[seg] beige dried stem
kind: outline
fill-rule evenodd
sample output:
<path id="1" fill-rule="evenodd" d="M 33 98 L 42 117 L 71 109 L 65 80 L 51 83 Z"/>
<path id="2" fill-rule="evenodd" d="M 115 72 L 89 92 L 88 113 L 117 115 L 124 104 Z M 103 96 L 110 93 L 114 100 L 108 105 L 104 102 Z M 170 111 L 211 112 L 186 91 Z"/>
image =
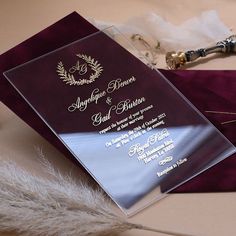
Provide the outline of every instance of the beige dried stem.
<path id="1" fill-rule="evenodd" d="M 47 170 L 53 178 L 43 178 L 32 174 L 21 168 L 11 161 L 0 161 L 0 231 L 17 231 L 20 235 L 29 236 L 54 236 L 56 235 L 65 236 L 111 235 L 132 229 L 146 230 L 171 235 L 185 235 L 172 232 L 158 230 L 137 224 L 129 223 L 123 218 L 115 214 L 111 206 L 110 201 L 106 198 L 101 190 L 95 190 L 85 184 L 81 181 L 74 181 L 71 177 L 62 175 L 59 171 L 55 170 L 51 164 L 44 160 Z"/>

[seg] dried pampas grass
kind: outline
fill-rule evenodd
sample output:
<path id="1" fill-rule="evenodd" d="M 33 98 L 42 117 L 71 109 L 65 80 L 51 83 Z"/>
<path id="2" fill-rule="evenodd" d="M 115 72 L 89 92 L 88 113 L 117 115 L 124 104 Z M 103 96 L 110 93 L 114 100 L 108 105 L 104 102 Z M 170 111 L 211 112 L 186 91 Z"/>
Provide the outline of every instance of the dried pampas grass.
<path id="1" fill-rule="evenodd" d="M 59 172 L 54 169 L 51 164 L 44 159 L 44 165 L 52 178 L 44 178 L 33 175 L 19 167 L 15 163 L 3 161 L 0 162 L 0 231 L 17 231 L 20 235 L 29 236 L 35 236 L 44 235 L 53 236 L 57 235 L 64 236 L 68 236 L 109 235 L 132 229 L 136 229 L 153 231 L 171 235 L 184 235 L 170 232 L 152 229 L 141 225 L 130 223 L 121 217 L 115 214 L 111 206 L 110 201 L 106 198 L 101 190 L 95 190 L 81 182 L 76 182 L 69 176 L 65 177 Z"/>

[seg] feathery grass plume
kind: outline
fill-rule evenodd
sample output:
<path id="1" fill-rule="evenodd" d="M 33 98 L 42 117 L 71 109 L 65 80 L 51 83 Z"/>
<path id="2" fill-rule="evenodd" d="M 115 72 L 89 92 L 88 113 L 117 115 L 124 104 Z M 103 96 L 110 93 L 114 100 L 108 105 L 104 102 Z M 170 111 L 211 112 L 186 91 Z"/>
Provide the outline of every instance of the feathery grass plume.
<path id="1" fill-rule="evenodd" d="M 137 224 L 130 223 L 115 213 L 111 206 L 110 201 L 106 198 L 101 190 L 96 190 L 86 185 L 81 181 L 75 181 L 69 176 L 64 176 L 52 166 L 49 162 L 44 159 L 43 162 L 52 178 L 45 178 L 34 175 L 21 168 L 14 163 L 9 161 L 0 161 L 0 231 L 17 231 L 20 235 L 29 236 L 56 236 L 54 235 L 67 236 L 110 235 L 133 229 L 147 230 L 172 235 L 184 235 L 165 231 L 157 230 Z"/>

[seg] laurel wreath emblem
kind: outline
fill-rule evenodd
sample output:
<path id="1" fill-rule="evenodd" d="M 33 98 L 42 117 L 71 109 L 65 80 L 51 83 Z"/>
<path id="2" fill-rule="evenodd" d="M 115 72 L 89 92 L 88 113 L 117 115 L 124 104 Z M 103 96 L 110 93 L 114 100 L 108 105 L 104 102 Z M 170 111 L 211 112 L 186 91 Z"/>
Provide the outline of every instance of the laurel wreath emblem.
<path id="1" fill-rule="evenodd" d="M 59 62 L 57 66 L 57 72 L 59 76 L 62 81 L 69 85 L 73 85 L 80 86 L 85 84 L 89 84 L 95 81 L 101 74 L 103 70 L 103 68 L 100 63 L 90 56 L 88 56 L 84 54 L 77 54 L 76 57 L 77 55 L 80 59 L 84 60 L 91 69 L 93 72 L 89 77 L 89 79 L 82 79 L 76 80 L 73 74 L 71 74 L 65 69 L 63 64 L 62 61 Z"/>

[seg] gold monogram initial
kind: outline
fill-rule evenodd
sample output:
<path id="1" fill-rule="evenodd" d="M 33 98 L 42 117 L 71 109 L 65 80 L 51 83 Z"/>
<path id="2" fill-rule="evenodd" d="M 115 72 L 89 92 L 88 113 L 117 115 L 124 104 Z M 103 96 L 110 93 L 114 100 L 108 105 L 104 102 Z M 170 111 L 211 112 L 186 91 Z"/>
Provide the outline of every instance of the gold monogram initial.
<path id="1" fill-rule="evenodd" d="M 73 65 L 69 70 L 69 72 L 73 74 L 74 73 L 77 71 L 78 71 L 79 75 L 84 75 L 86 74 L 88 70 L 87 65 L 86 63 L 82 64 L 80 64 L 79 59 L 74 67 Z"/>
<path id="2" fill-rule="evenodd" d="M 103 67 L 93 58 L 84 54 L 77 54 L 76 56 L 80 58 L 80 59 L 85 62 L 81 65 L 78 59 L 77 64 L 73 66 L 67 71 L 64 66 L 62 62 L 63 61 L 58 62 L 57 67 L 57 72 L 59 76 L 62 81 L 69 85 L 73 85 L 80 86 L 85 84 L 89 84 L 95 81 L 101 74 L 103 70 Z M 90 73 L 89 78 L 82 78 L 76 79 L 75 76 L 75 72 L 78 72 L 79 76 L 84 76 L 88 71 L 88 67 L 91 71 L 91 75 Z"/>

